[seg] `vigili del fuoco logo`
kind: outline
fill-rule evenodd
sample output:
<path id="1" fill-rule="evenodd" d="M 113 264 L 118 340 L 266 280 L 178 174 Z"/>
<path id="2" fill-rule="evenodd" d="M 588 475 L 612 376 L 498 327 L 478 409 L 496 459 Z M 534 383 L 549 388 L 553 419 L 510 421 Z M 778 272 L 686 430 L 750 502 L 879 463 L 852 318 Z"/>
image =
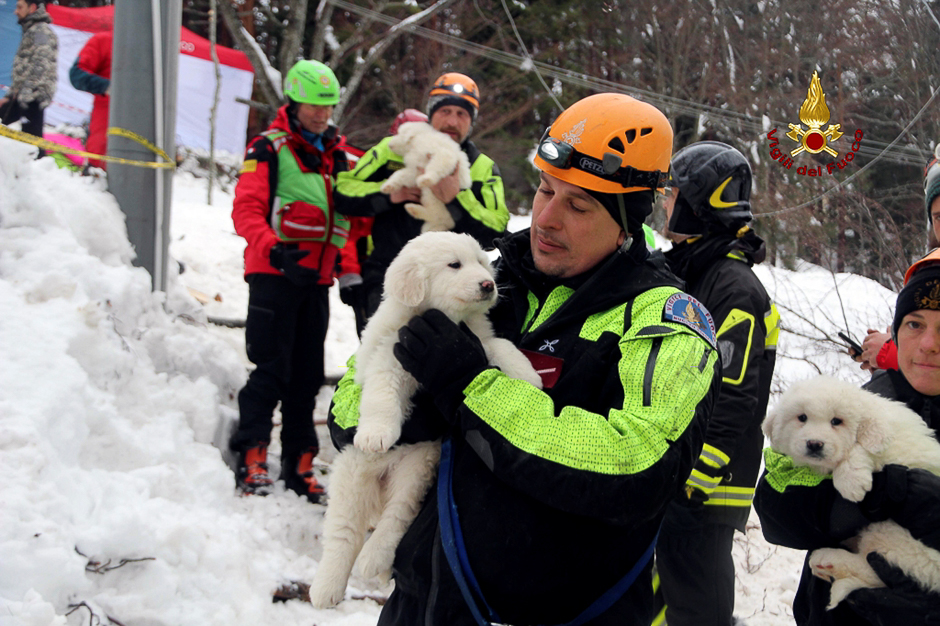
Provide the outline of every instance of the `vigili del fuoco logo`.
<path id="1" fill-rule="evenodd" d="M 786 153 L 788 142 L 783 148 L 779 147 L 781 138 L 776 138 L 777 127 L 767 133 L 771 158 L 779 162 L 788 169 L 792 169 L 794 162 L 793 158 L 804 152 L 812 154 L 826 153 L 838 160 L 825 164 L 826 173 L 831 174 L 835 171 L 844 169 L 855 157 L 855 153 L 860 149 L 863 133 L 859 128 L 855 132 L 851 149 L 839 160 L 839 152 L 832 145 L 844 136 L 840 124 L 829 124 L 830 114 L 818 74 L 815 70 L 806 96 L 799 111 L 800 124 L 789 123 L 790 131 L 784 136 L 797 144 L 795 148 Z M 823 165 L 800 165 L 796 171 L 798 175 L 811 176 L 823 176 Z"/>

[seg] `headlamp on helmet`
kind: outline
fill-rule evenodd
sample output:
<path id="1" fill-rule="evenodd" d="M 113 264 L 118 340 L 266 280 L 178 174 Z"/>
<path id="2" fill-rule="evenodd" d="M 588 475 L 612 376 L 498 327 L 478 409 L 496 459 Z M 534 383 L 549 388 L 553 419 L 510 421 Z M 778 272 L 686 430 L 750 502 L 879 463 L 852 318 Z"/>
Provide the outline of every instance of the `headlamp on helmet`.
<path id="1" fill-rule="evenodd" d="M 442 75 L 436 80 L 429 93 L 427 112 L 428 118 L 432 117 L 435 111 L 441 107 L 449 105 L 460 106 L 470 113 L 472 122 L 476 122 L 480 99 L 479 91 L 475 82 L 469 77 L 463 74 L 455 72 L 450 72 Z"/>

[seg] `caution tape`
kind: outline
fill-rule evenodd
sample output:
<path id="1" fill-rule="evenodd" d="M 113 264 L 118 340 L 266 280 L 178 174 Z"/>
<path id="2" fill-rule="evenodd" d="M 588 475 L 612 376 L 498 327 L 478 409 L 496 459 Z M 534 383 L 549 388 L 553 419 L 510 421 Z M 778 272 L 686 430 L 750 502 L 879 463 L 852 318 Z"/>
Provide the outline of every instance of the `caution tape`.
<path id="1" fill-rule="evenodd" d="M 25 143 L 37 146 L 51 152 L 58 152 L 107 162 L 158 169 L 174 169 L 176 164 L 167 153 L 142 136 L 129 130 L 113 127 L 108 129 L 108 134 L 127 138 L 147 148 L 165 161 L 141 161 L 106 155 L 97 154 L 72 148 L 16 130 L 0 124 L 0 135 Z"/>

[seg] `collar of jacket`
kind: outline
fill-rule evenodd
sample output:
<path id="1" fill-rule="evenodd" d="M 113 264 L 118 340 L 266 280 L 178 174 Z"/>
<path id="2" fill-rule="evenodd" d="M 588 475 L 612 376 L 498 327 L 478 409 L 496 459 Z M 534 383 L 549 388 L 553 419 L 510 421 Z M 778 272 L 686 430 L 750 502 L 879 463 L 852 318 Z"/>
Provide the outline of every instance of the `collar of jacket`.
<path id="1" fill-rule="evenodd" d="M 308 152 L 320 152 L 316 147 L 312 145 L 304 139 L 300 131 L 299 122 L 295 119 L 288 115 L 288 111 L 289 103 L 279 108 L 276 118 L 270 127 L 273 130 L 280 130 L 289 133 L 290 139 L 294 146 L 297 146 Z M 338 146 L 339 142 L 337 127 L 330 125 L 326 131 L 321 135 L 324 147 L 322 151 L 324 154 L 330 152 Z"/>
<path id="2" fill-rule="evenodd" d="M 940 396 L 927 396 L 914 389 L 899 370 L 883 370 L 876 373 L 869 382 L 862 387 L 877 394 L 903 403 L 922 417 L 929 427 L 935 430 L 940 430 Z"/>
<path id="3" fill-rule="evenodd" d="M 705 236 L 693 238 L 674 244 L 669 251 L 665 252 L 665 256 L 671 270 L 689 284 L 693 284 L 718 260 L 734 252 L 736 257 L 750 266 L 761 263 L 766 255 L 765 243 L 754 231 L 749 229 L 740 238 L 733 233 L 722 232 L 705 234 Z"/>
<path id="4" fill-rule="evenodd" d="M 23 17 L 18 20 L 18 24 L 21 25 L 24 32 L 33 25 L 43 22 L 52 24 L 52 19 L 43 5 L 38 6 L 36 11 Z"/>
<path id="5" fill-rule="evenodd" d="M 463 151 L 467 154 L 469 162 L 472 164 L 474 163 L 481 153 L 474 143 L 467 138 L 460 146 Z"/>
<path id="6" fill-rule="evenodd" d="M 520 284 L 535 294 L 541 300 L 553 289 L 559 286 L 566 286 L 576 291 L 553 317 L 554 321 L 561 322 L 570 317 L 582 318 L 618 306 L 653 288 L 667 286 L 682 289 L 682 283 L 666 267 L 662 254 L 657 251 L 650 253 L 643 242 L 628 249 L 620 248 L 592 269 L 576 277 L 561 279 L 550 277 L 535 269 L 529 240 L 530 228 L 497 240 L 496 244 L 501 256 L 497 263 L 497 284 L 508 282 Z"/>

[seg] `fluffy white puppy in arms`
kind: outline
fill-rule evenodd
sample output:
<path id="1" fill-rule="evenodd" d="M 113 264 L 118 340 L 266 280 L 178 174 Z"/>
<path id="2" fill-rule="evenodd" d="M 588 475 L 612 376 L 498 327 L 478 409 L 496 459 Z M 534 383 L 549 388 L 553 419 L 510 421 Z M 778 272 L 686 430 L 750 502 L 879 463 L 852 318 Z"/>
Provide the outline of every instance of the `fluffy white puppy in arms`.
<path id="1" fill-rule="evenodd" d="M 468 189 L 472 183 L 469 160 L 466 154 L 450 136 L 434 129 L 430 124 L 423 122 L 409 122 L 401 125 L 396 135 L 389 140 L 389 148 L 403 157 L 404 168 L 393 173 L 382 185 L 380 189 L 385 195 L 405 187 L 419 187 L 421 191 L 421 203 L 405 203 L 405 209 L 416 219 L 423 220 L 422 233 L 433 231 L 449 231 L 456 225 L 446 206 L 432 191 L 433 187 L 456 170 L 460 189 Z"/>
<path id="2" fill-rule="evenodd" d="M 489 259 L 470 235 L 446 232 L 431 232 L 410 240 L 390 265 L 385 277 L 383 301 L 363 332 L 361 346 L 357 352 L 355 382 L 361 386 L 360 417 L 353 445 L 345 447 L 332 463 L 330 496 L 324 522 L 323 553 L 310 590 L 311 603 L 323 609 L 341 602 L 355 562 L 363 579 L 377 578 L 385 583 L 390 577 L 395 549 L 416 515 L 433 478 L 440 454 L 440 441 L 401 445 L 390 448 L 399 438 L 404 420 L 409 416 L 418 384 L 393 355 L 399 329 L 415 316 L 431 309 L 438 309 L 456 323 L 465 323 L 481 342 L 489 362 L 509 376 L 542 388 L 541 379 L 526 357 L 510 341 L 495 337 L 486 313 L 497 302 L 497 289 Z M 365 541 L 369 527 L 375 525 L 372 535 Z"/>
<path id="3" fill-rule="evenodd" d="M 822 376 L 794 383 L 781 397 L 777 405 L 768 414 L 762 427 L 774 450 L 791 457 L 796 465 L 809 467 L 823 475 L 832 475 L 833 486 L 849 501 L 860 502 L 872 486 L 872 474 L 888 464 L 896 464 L 940 474 L 940 445 L 921 417 L 901 403 L 887 399 L 832 377 Z M 885 586 L 865 558 L 870 552 L 877 552 L 918 582 L 927 591 L 940 592 L 940 553 L 916 540 L 905 528 L 890 520 L 869 524 L 850 543 L 849 549 L 822 548 L 813 551 L 809 562 L 815 575 L 832 582 L 829 609 L 833 608 L 855 589 Z"/>

